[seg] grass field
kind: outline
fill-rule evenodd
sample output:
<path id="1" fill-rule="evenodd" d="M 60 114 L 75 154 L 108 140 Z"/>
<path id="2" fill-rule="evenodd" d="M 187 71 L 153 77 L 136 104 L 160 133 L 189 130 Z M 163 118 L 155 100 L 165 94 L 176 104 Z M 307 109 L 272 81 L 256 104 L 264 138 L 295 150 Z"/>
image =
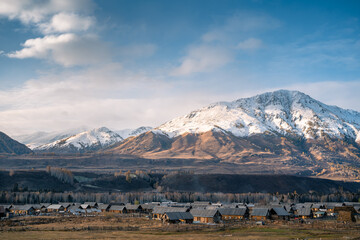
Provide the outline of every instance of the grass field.
<path id="1" fill-rule="evenodd" d="M 313 222 L 310 224 L 295 224 L 291 222 L 285 222 L 269 223 L 264 226 L 257 226 L 250 222 L 225 225 L 221 224 L 217 225 L 183 224 L 164 224 L 158 221 L 151 220 L 144 218 L 136 218 L 112 216 L 104 217 L 37 217 L 16 219 L 1 222 L 0 239 L 86 239 L 141 239 L 145 240 L 150 239 L 360 239 L 360 224 L 342 224 L 331 221 Z"/>

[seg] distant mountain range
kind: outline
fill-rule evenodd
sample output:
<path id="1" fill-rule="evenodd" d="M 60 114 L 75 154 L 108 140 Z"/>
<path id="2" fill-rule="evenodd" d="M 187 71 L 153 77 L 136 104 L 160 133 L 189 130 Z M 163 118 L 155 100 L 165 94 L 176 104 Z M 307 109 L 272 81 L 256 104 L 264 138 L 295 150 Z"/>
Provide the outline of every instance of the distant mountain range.
<path id="1" fill-rule="evenodd" d="M 28 154 L 33 152 L 27 147 L 25 145 L 18 142 L 6 135 L 5 133 L 1 132 L 0 133 L 0 155 L 1 153 L 10 154 Z"/>
<path id="2" fill-rule="evenodd" d="M 36 152 L 53 152 L 62 153 L 93 152 L 97 150 L 97 154 L 111 154 L 111 156 L 131 156 L 135 158 L 150 159 L 209 160 L 221 163 L 234 164 L 245 170 L 250 168 L 252 173 L 263 172 L 299 173 L 335 179 L 360 179 L 360 113 L 352 110 L 347 110 L 334 106 L 330 106 L 320 102 L 303 93 L 296 91 L 279 90 L 262 94 L 248 98 L 244 98 L 231 102 L 221 102 L 213 104 L 167 122 L 155 128 L 143 127 L 133 130 L 122 130 L 114 132 L 106 128 L 101 128 L 74 134 L 61 138 L 56 136 L 54 141 L 32 148 Z M 39 144 L 33 135 L 30 142 Z M 41 135 L 38 139 L 44 140 Z"/>
<path id="3" fill-rule="evenodd" d="M 132 155 L 144 158 L 159 159 L 177 158 L 182 159 L 213 159 L 225 162 L 231 162 L 249 166 L 259 167 L 260 172 L 261 168 L 298 169 L 305 169 L 314 175 L 331 176 L 360 176 L 360 131 L 360 113 L 324 104 L 303 93 L 296 91 L 279 90 L 274 92 L 265 93 L 249 98 L 245 98 L 230 102 L 222 102 L 213 104 L 167 122 L 158 127 L 136 137 L 127 139 L 117 144 L 106 152 L 117 154 Z"/>
<path id="4" fill-rule="evenodd" d="M 92 152 L 102 149 L 119 142 L 127 138 L 141 134 L 152 129 L 151 127 L 141 127 L 134 129 L 127 129 L 116 131 L 112 131 L 105 127 L 88 130 L 84 127 L 82 128 L 74 129 L 63 131 L 47 133 L 45 132 L 38 132 L 33 134 L 17 136 L 13 137 L 25 144 L 36 152 L 46 152 L 65 153 Z"/>

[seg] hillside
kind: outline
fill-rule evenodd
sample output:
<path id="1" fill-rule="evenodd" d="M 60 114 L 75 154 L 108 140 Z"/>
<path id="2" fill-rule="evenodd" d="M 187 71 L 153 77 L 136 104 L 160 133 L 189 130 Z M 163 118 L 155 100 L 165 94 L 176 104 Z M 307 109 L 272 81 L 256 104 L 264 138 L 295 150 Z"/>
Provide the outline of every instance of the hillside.
<path id="1" fill-rule="evenodd" d="M 67 153 L 80 153 L 88 151 L 95 151 L 119 142 L 123 140 L 121 136 L 105 127 L 95 129 L 79 133 L 75 135 L 62 139 L 34 148 L 33 150 L 37 152 L 44 152 Z"/>
<path id="2" fill-rule="evenodd" d="M 11 154 L 28 154 L 33 152 L 29 149 L 29 148 L 22 144 L 16 141 L 5 134 L 6 133 L 0 132 L 0 153 Z"/>
<path id="3" fill-rule="evenodd" d="M 126 139 L 104 152 L 113 154 L 128 155 L 144 158 L 155 159 L 192 159 L 215 160 L 237 164 L 239 168 L 251 166 L 260 172 L 272 169 L 286 173 L 297 171 L 308 171 L 310 175 L 335 179 L 360 179 L 360 147 L 359 143 L 360 113 L 324 104 L 301 92 L 280 90 L 230 102 L 217 103 L 193 112 L 185 116 L 174 119 L 152 130 L 138 136 Z"/>

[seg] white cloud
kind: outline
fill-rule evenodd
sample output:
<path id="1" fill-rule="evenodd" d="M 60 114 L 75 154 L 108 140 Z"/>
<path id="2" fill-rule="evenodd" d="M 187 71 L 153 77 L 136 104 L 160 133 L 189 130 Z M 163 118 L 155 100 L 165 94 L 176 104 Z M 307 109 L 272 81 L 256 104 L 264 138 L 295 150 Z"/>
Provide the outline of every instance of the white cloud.
<path id="1" fill-rule="evenodd" d="M 0 16 L 4 16 L 10 19 L 18 19 L 25 24 L 36 23 L 43 21 L 50 15 L 65 11 L 70 12 L 76 11 L 87 12 L 92 10 L 94 6 L 92 0 L 34 0 L 0 0 Z"/>
<path id="2" fill-rule="evenodd" d="M 107 126 L 112 129 L 121 129 L 149 125 L 156 126 L 170 119 L 207 103 L 201 94 L 185 93 L 176 93 L 170 90 L 175 88 L 168 83 L 148 77 L 142 74 L 129 72 L 119 64 L 100 65 L 95 68 L 89 68 L 82 70 L 69 70 L 60 74 L 55 73 L 47 74 L 38 79 L 29 80 L 23 86 L 5 91 L 0 91 L 0 121 L 1 131 L 14 135 L 39 131 L 51 131 L 71 128 L 85 125 L 91 127 Z"/>
<path id="3" fill-rule="evenodd" d="M 105 44 L 100 41 L 96 36 L 80 36 L 70 33 L 58 35 L 49 35 L 42 38 L 28 39 L 23 45 L 23 49 L 7 54 L 8 57 L 21 59 L 28 58 L 34 58 L 51 60 L 64 66 L 83 65 L 105 62 L 109 60 L 110 56 L 109 52 Z"/>
<path id="4" fill-rule="evenodd" d="M 85 16 L 85 17 L 77 15 L 78 14 L 72 13 L 66 13 L 62 12 L 55 15 L 51 18 L 50 22 L 43 23 L 39 25 L 40 29 L 46 34 L 50 33 L 59 32 L 59 33 L 70 32 L 85 31 L 89 29 L 94 23 L 95 22 L 93 17 Z"/>
<path id="5" fill-rule="evenodd" d="M 238 43 L 237 48 L 243 50 L 255 50 L 261 48 L 263 45 L 262 41 L 259 39 L 254 38 L 250 38 Z"/>
<path id="6" fill-rule="evenodd" d="M 224 48 L 220 47 L 211 46 L 203 45 L 190 48 L 187 55 L 182 59 L 180 66 L 172 70 L 171 75 L 176 76 L 184 75 L 188 75 L 193 73 L 204 72 L 210 72 L 227 64 L 232 60 L 232 55 L 230 51 Z"/>

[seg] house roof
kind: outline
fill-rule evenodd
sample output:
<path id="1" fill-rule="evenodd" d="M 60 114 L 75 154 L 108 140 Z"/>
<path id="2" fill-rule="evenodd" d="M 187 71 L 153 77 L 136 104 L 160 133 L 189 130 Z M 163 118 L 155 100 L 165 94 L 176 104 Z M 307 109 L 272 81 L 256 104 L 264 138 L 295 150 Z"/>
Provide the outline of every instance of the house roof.
<path id="1" fill-rule="evenodd" d="M 35 209 L 30 205 L 13 205 L 13 208 L 11 209 L 18 210 L 22 210 L 27 211 L 31 209 Z"/>
<path id="2" fill-rule="evenodd" d="M 222 208 L 218 209 L 222 216 L 223 215 L 240 216 L 244 216 L 246 213 L 247 209 L 244 207 L 240 208 Z"/>
<path id="3" fill-rule="evenodd" d="M 110 210 L 123 211 L 125 209 L 126 211 L 127 208 L 123 205 L 110 205 L 112 206 L 108 209 Z"/>
<path id="4" fill-rule="evenodd" d="M 156 214 L 164 214 L 165 212 L 169 213 L 167 212 L 187 212 L 188 210 L 188 208 L 176 207 L 170 207 L 156 206 L 155 208 L 154 206 L 153 213 Z"/>
<path id="5" fill-rule="evenodd" d="M 214 217 L 218 211 L 218 210 L 199 209 L 193 209 L 189 211 L 191 212 L 190 213 L 195 217 L 206 217 L 211 218 L 209 217 Z"/>
<path id="6" fill-rule="evenodd" d="M 269 210 L 268 208 L 253 208 L 251 215 L 254 216 L 265 216 L 265 218 L 268 214 Z"/>
<path id="7" fill-rule="evenodd" d="M 310 207 L 304 207 L 297 210 L 297 215 L 300 216 L 310 216 L 312 211 Z"/>
<path id="8" fill-rule="evenodd" d="M 282 207 L 276 207 L 272 208 L 278 216 L 289 216 L 290 214 Z"/>
<path id="9" fill-rule="evenodd" d="M 188 220 L 193 219 L 193 215 L 191 213 L 187 212 L 166 212 L 165 214 L 167 215 L 169 220 L 181 220 L 179 219 Z"/>
<path id="10" fill-rule="evenodd" d="M 63 205 L 58 204 L 53 204 L 49 206 L 46 208 L 51 209 L 59 209 L 64 206 L 61 206 Z"/>
<path id="11" fill-rule="evenodd" d="M 103 210 L 104 209 L 108 209 L 106 208 L 112 207 L 108 204 L 100 204 L 98 207 L 98 209 Z"/>
<path id="12" fill-rule="evenodd" d="M 98 202 L 84 202 L 84 204 L 91 205 L 89 206 L 93 207 L 98 204 L 96 203 Z"/>
<path id="13" fill-rule="evenodd" d="M 137 204 L 138 205 L 127 204 L 125 205 L 128 210 L 136 210 L 140 208 L 141 208 L 141 206 Z"/>

